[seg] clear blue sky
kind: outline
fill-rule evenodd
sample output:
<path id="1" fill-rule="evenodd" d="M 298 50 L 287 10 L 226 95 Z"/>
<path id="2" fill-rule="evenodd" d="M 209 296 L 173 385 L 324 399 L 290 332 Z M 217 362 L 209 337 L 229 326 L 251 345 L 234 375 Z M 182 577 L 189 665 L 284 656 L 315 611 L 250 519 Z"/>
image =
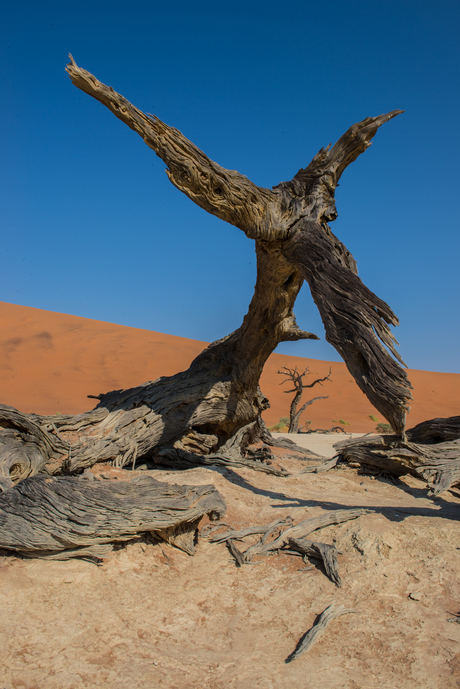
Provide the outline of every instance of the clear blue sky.
<path id="1" fill-rule="evenodd" d="M 331 228 L 355 255 L 362 280 L 392 307 L 402 322 L 395 332 L 402 356 L 410 368 L 460 373 L 460 296 L 458 190 L 460 84 L 459 65 L 460 5 L 451 0 L 310 1 L 160 2 L 26 2 L 3 8 L 0 28 L 2 173 L 0 197 L 3 260 L 0 275 L 0 300 L 208 341 L 222 337 L 239 326 L 251 298 L 255 279 L 254 245 L 241 231 L 205 213 L 168 182 L 162 161 L 104 107 L 75 88 L 64 71 L 69 51 L 79 64 L 141 108 L 177 128 L 222 166 L 240 171 L 261 186 L 270 187 L 293 176 L 322 146 L 335 141 L 354 122 L 395 109 L 407 111 L 380 129 L 371 148 L 344 172 L 337 194 L 338 219 Z M 278 352 L 321 359 L 341 360 L 324 339 L 322 324 L 305 285 L 295 307 L 299 325 L 322 336 L 320 342 L 283 343 Z"/>

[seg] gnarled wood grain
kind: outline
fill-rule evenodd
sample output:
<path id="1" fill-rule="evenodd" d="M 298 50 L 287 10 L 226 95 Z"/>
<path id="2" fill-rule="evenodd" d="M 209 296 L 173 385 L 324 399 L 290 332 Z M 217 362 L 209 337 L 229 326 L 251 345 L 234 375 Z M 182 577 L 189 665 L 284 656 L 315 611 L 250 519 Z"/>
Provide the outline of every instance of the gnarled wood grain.
<path id="1" fill-rule="evenodd" d="M 206 514 L 215 519 L 221 519 L 227 506 L 214 486 L 180 486 L 159 482 L 149 475 L 135 477 L 131 481 L 115 480 L 89 480 L 85 477 L 53 477 L 37 476 L 28 478 L 0 495 L 0 547 L 32 557 L 54 556 L 66 550 L 72 556 L 97 555 L 98 550 L 91 550 L 92 546 L 132 539 L 137 533 L 150 531 L 193 554 L 190 547 L 185 546 L 177 534 L 194 530 L 201 517 Z"/>
<path id="2" fill-rule="evenodd" d="M 404 441 L 396 436 L 387 435 L 377 436 L 368 436 L 339 442 L 334 447 L 344 461 L 358 463 L 378 469 L 391 475 L 399 476 L 410 474 L 427 482 L 431 494 L 436 495 L 460 483 L 460 417 L 445 418 L 426 421 L 407 431 L 408 440 Z"/>
<path id="3" fill-rule="evenodd" d="M 179 132 L 151 116 L 146 116 L 110 87 L 104 85 L 88 72 L 78 67 L 72 57 L 67 70 L 74 84 L 109 108 L 115 115 L 142 136 L 144 140 L 167 164 L 171 181 L 201 207 L 240 228 L 280 262 L 284 256 L 291 268 L 282 289 L 287 289 L 292 281 L 307 280 L 325 325 L 327 339 L 340 353 L 358 384 L 376 407 L 390 422 L 399 435 L 404 436 L 406 410 L 410 385 L 403 370 L 391 355 L 402 363 L 394 348 L 395 341 L 387 324 L 397 324 L 397 318 L 386 304 L 363 285 L 357 277 L 356 263 L 350 253 L 328 228 L 327 223 L 337 217 L 334 196 L 337 184 L 346 167 L 368 148 L 379 127 L 403 112 L 398 110 L 354 124 L 332 148 L 322 149 L 305 169 L 300 169 L 291 182 L 284 182 L 269 190 L 258 187 L 238 173 L 224 169 L 211 161 Z M 251 327 L 251 345 L 260 340 L 261 326 L 250 309 L 247 319 Z M 295 324 L 287 327 L 286 335 L 277 340 L 298 338 L 300 328 Z M 286 325 L 293 316 L 286 313 Z M 263 271 L 258 265 L 258 280 Z M 273 297 L 266 299 L 269 308 Z"/>

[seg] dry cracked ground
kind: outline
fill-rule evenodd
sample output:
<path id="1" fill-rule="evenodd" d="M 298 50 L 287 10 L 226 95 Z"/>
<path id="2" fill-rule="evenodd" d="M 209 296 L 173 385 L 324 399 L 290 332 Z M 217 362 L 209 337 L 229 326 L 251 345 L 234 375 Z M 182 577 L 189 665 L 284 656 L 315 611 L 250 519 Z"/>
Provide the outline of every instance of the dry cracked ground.
<path id="1" fill-rule="evenodd" d="M 119 547 L 99 566 L 83 560 L 57 561 L 19 559 L 5 554 L 0 558 L 1 606 L 0 653 L 0 689 L 156 688 L 173 689 L 289 689 L 403 689 L 460 687 L 460 624 L 456 622 L 460 606 L 458 523 L 460 515 L 460 491 L 453 489 L 435 500 L 429 499 L 423 483 L 411 477 L 398 481 L 361 474 L 355 469 L 338 467 L 326 473 L 295 475 L 283 478 L 243 469 L 199 468 L 181 472 L 157 471 L 158 478 L 174 483 L 214 484 L 227 501 L 226 523 L 236 527 L 263 525 L 290 515 L 295 522 L 331 510 L 362 506 L 371 511 L 356 520 L 322 529 L 315 537 L 338 548 L 342 588 L 335 587 L 319 564 L 310 569 L 298 558 L 283 554 L 260 558 L 238 569 L 226 546 L 199 537 L 196 555 L 191 557 L 169 545 L 155 543 L 148 536 Z M 356 611 L 334 620 L 308 653 L 288 664 L 284 662 L 316 618 L 333 601 Z M 282 464 L 297 472 L 303 461 L 284 456 Z M 329 456 L 332 442 L 324 438 L 314 449 Z"/>

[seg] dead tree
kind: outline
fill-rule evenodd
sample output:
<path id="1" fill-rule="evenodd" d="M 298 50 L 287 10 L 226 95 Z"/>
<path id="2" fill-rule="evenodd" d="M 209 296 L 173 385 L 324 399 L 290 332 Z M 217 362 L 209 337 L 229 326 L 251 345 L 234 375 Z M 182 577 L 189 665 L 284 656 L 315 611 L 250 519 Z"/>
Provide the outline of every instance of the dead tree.
<path id="1" fill-rule="evenodd" d="M 297 433 L 299 428 L 300 418 L 305 409 L 314 402 L 321 399 L 327 399 L 329 396 L 319 396 L 311 399 L 304 403 L 300 409 L 297 409 L 302 397 L 304 389 L 313 387 L 318 384 L 322 385 L 323 381 L 330 380 L 331 372 L 330 368 L 329 374 L 323 378 L 316 379 L 310 384 L 306 384 L 303 380 L 306 375 L 311 375 L 308 366 L 302 373 L 298 371 L 296 366 L 293 370 L 287 367 L 282 367 L 283 369 L 278 374 L 287 376 L 287 379 L 282 381 L 280 385 L 284 384 L 289 379 L 295 387 L 291 390 L 283 391 L 287 394 L 295 393 L 295 394 L 290 406 L 290 415 L 288 433 Z"/>
<path id="2" fill-rule="evenodd" d="M 304 280 L 308 282 L 325 327 L 326 339 L 337 349 L 360 388 L 402 438 L 405 432 L 405 418 L 411 390 L 389 326 L 399 323 L 389 306 L 375 295 L 359 280 L 355 259 L 327 225 L 337 217 L 334 194 L 343 170 L 368 148 L 379 127 L 401 113 L 400 109 L 375 117 L 369 117 L 351 127 L 332 147 L 322 148 L 309 165 L 288 181 L 269 189 L 258 187 L 243 175 L 218 166 L 176 129 L 141 111 L 72 60 L 66 69 L 74 85 L 99 101 L 140 136 L 166 164 L 169 180 L 203 209 L 240 228 L 255 244 L 258 271 L 255 292 L 242 325 L 234 332 L 208 346 L 192 363 L 188 370 L 128 389 L 101 393 L 95 409 L 79 415 L 54 417 L 25 414 L 6 406 L 0 407 L 0 463 L 4 488 L 27 476 L 45 472 L 50 475 L 75 474 L 99 462 L 110 462 L 121 467 L 141 461 L 186 466 L 191 462 L 248 464 L 261 469 L 261 462 L 245 459 L 240 450 L 263 430 L 259 416 L 270 404 L 259 388 L 259 379 L 266 360 L 280 342 L 318 338 L 298 326 L 292 308 Z"/>

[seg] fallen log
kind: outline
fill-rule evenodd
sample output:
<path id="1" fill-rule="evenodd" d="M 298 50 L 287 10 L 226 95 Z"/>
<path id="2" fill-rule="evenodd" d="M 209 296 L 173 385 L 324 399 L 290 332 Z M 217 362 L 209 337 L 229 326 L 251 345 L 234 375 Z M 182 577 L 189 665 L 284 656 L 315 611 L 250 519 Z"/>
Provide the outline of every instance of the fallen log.
<path id="1" fill-rule="evenodd" d="M 63 560 L 72 557 L 98 556 L 109 551 L 112 543 L 131 539 L 141 532 L 150 532 L 158 538 L 173 544 L 190 554 L 194 554 L 194 540 L 196 528 L 201 518 L 207 514 L 211 520 L 222 518 L 227 506 L 213 485 L 197 486 L 182 486 L 160 482 L 149 476 L 142 475 L 129 480 L 89 480 L 85 476 L 71 477 L 51 477 L 39 476 L 27 478 L 16 486 L 0 494 L 0 547 L 28 557 L 58 557 Z"/>
<path id="2" fill-rule="evenodd" d="M 407 441 L 393 435 L 368 436 L 339 442 L 333 447 L 341 455 L 341 461 L 355 463 L 379 470 L 383 473 L 398 476 L 410 474 L 427 482 L 430 495 L 434 496 L 460 483 L 460 416 L 443 419 L 434 419 L 426 421 L 407 431 Z"/>

